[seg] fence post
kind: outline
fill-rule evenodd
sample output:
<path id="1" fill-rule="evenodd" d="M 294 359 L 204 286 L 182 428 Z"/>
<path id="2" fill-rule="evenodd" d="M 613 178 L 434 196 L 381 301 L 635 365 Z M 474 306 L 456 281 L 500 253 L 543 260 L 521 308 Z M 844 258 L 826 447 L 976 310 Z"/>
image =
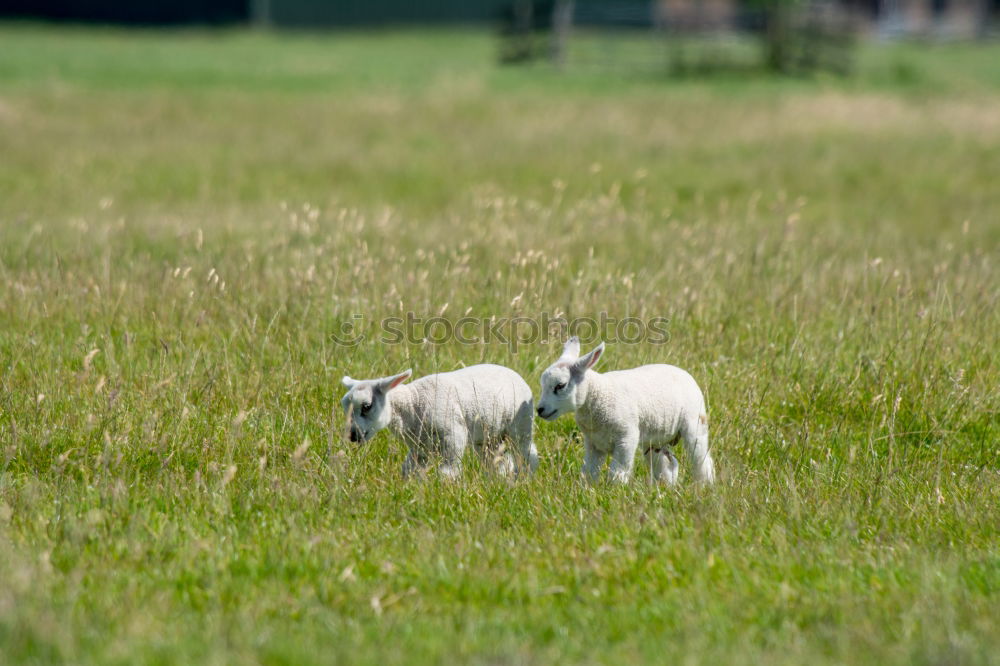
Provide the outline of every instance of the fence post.
<path id="1" fill-rule="evenodd" d="M 263 29 L 270 28 L 272 23 L 271 8 L 271 0 L 250 0 L 250 17 L 252 25 L 258 28 Z"/>
<path id="2" fill-rule="evenodd" d="M 556 0 L 554 5 L 552 21 L 553 27 L 553 33 L 551 53 L 551 58 L 554 63 L 561 67 L 565 65 L 566 59 L 566 53 L 569 34 L 572 25 L 574 0 Z"/>

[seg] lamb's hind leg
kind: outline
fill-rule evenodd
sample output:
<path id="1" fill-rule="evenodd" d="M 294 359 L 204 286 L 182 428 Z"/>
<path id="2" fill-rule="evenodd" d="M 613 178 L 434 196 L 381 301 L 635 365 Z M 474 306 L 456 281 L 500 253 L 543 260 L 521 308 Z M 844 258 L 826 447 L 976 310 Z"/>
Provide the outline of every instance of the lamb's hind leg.
<path id="1" fill-rule="evenodd" d="M 473 447 L 479 455 L 484 468 L 504 478 L 511 478 L 515 475 L 517 467 L 514 457 L 512 443 L 507 435 L 494 439 L 490 439 L 477 444 Z"/>
<path id="2" fill-rule="evenodd" d="M 678 470 L 679 464 L 677 459 L 672 452 L 665 448 L 658 448 L 651 446 L 644 451 L 647 466 L 650 472 L 650 478 L 653 483 L 665 483 L 669 485 L 675 484 L 677 480 Z"/>
<path id="3" fill-rule="evenodd" d="M 517 465 L 512 448 L 512 444 L 508 439 L 504 438 L 494 456 L 494 468 L 499 476 L 506 478 L 512 478 L 516 475 L 517 469 Z"/>
<path id="4" fill-rule="evenodd" d="M 517 448 L 524 463 L 527 467 L 529 474 L 533 474 L 538 467 L 538 451 L 533 441 L 534 409 L 531 401 L 527 401 L 522 405 L 517 414 L 511 430 L 510 436 Z"/>
<path id="5" fill-rule="evenodd" d="M 686 451 L 693 467 L 693 474 L 695 479 L 705 483 L 714 483 L 715 477 L 714 462 L 709 450 L 708 426 L 707 415 L 703 413 L 694 418 L 689 420 L 682 435 Z"/>

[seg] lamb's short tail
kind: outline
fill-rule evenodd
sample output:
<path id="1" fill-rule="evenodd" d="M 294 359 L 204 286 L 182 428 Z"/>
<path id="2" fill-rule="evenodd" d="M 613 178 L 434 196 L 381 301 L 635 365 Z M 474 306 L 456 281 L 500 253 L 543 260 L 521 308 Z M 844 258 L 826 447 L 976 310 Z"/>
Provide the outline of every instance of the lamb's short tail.
<path id="1" fill-rule="evenodd" d="M 715 479 L 714 463 L 709 450 L 708 425 L 707 415 L 703 413 L 698 416 L 697 423 L 689 429 L 694 432 L 686 433 L 684 440 L 689 457 L 692 463 L 694 477 L 698 480 L 705 483 L 713 483 Z"/>

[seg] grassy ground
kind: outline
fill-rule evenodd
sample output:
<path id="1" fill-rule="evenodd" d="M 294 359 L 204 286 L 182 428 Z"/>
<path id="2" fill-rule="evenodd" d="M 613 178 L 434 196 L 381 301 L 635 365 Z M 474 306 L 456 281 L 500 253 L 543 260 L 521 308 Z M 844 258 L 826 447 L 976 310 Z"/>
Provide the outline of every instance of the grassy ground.
<path id="1" fill-rule="evenodd" d="M 719 663 L 997 663 L 1000 652 L 1000 347 L 1000 222 L 1000 49 L 953 46 L 870 47 L 860 55 L 858 76 L 846 81 L 718 77 L 707 81 L 494 67 L 495 43 L 485 34 L 417 32 L 320 36 L 82 31 L 7 26 L 0 29 L 0 657 L 3 663 L 441 662 L 510 663 L 669 661 Z M 573 419 L 537 424 L 542 463 L 536 478 L 509 486 L 469 462 L 462 484 L 400 482 L 401 445 L 384 433 L 362 450 L 343 440 L 339 377 L 383 375 L 412 366 L 418 376 L 484 360 L 511 365 L 534 386 L 559 344 L 381 344 L 377 321 L 406 312 L 450 318 L 524 315 L 669 317 L 669 344 L 609 344 L 604 370 L 663 360 L 689 368 L 707 392 L 720 483 L 714 488 L 651 489 L 642 470 L 630 488 L 584 487 L 576 480 L 582 453 Z M 345 321 L 368 337 L 354 348 L 335 344 Z"/>

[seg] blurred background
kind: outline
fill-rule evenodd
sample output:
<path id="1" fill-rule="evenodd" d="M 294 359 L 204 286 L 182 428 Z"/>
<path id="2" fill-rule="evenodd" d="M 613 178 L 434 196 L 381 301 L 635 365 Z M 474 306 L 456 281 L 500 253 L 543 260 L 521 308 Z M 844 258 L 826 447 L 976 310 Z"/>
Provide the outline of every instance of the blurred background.
<path id="1" fill-rule="evenodd" d="M 661 63 L 663 46 L 669 46 L 669 67 L 675 72 L 690 69 L 715 69 L 748 64 L 736 45 L 729 43 L 739 36 L 756 35 L 765 40 L 764 65 L 781 71 L 822 68 L 845 72 L 851 65 L 846 43 L 858 35 L 878 39 L 911 38 L 942 40 L 984 39 L 994 33 L 1000 0 L 430 0 L 425 2 L 341 0 L 183 0 L 167 3 L 136 3 L 123 0 L 4 0 L 0 5 L 1 17 L 153 26 L 162 25 L 253 25 L 259 27 L 328 29 L 412 25 L 471 25 L 499 27 L 505 37 L 501 58 L 508 63 L 546 57 L 564 65 L 571 55 L 570 29 L 575 26 L 584 28 L 589 35 L 627 32 L 645 37 L 644 51 L 630 56 L 651 67 Z M 589 63 L 623 59 L 623 54 L 606 45 L 588 50 Z M 679 44 L 695 36 L 713 42 L 710 48 Z"/>

